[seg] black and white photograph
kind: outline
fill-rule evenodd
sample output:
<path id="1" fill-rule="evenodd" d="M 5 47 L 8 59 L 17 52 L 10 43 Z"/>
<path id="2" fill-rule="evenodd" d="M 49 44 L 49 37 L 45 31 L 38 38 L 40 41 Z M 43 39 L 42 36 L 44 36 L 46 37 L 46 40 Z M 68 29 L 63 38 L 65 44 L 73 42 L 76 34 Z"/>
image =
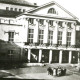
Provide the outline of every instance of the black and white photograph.
<path id="1" fill-rule="evenodd" d="M 6 79 L 13 80 L 23 80 L 21 79 L 30 80 L 28 79 L 34 80 L 32 79 L 41 80 L 80 80 L 80 9 L 80 1 L 78 0 L 0 0 L 0 80 L 8 80 Z"/>

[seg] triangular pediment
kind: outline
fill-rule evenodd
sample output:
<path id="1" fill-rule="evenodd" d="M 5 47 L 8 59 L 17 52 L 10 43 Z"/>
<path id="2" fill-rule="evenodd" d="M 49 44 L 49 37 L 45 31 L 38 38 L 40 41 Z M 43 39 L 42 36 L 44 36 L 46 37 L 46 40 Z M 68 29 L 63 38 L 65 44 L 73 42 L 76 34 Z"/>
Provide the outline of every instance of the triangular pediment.
<path id="1" fill-rule="evenodd" d="M 43 15 L 56 17 L 67 18 L 77 19 L 78 18 L 64 8 L 57 3 L 53 1 L 49 3 L 48 3 L 34 9 L 27 11 L 26 13 L 34 14 Z"/>

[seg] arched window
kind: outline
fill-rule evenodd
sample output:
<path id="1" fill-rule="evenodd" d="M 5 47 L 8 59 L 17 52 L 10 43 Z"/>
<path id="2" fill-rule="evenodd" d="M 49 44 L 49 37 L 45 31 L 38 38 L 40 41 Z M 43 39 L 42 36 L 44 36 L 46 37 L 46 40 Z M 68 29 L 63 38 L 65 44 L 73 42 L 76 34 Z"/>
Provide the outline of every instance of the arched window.
<path id="1" fill-rule="evenodd" d="M 54 8 L 50 8 L 48 11 L 48 13 L 55 14 L 56 14 L 56 10 Z"/>

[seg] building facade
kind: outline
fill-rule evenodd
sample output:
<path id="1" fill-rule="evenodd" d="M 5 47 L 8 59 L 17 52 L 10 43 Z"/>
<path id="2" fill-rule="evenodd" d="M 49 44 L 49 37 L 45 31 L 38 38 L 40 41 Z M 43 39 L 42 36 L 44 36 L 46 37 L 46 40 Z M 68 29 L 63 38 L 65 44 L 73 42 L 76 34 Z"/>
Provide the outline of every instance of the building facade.
<path id="1" fill-rule="evenodd" d="M 24 10 L 21 14 L 20 12 L 19 14 L 14 16 L 13 18 L 9 16 L 8 17 L 2 16 L 0 18 L 0 39 L 1 41 L 0 46 L 1 44 L 0 52 L 3 57 L 1 58 L 2 61 L 5 54 L 6 59 L 5 57 L 6 61 L 8 57 L 11 57 L 7 60 L 13 61 L 17 61 L 15 60 L 21 61 L 19 60 L 25 61 L 31 63 L 66 63 L 70 63 L 68 64 L 74 63 L 78 63 L 79 59 L 79 49 L 80 48 L 76 47 L 76 34 L 77 28 L 76 30 L 77 25 L 77 21 L 78 21 L 77 17 L 72 14 L 57 3 L 52 1 L 52 2 L 45 4 L 41 6 L 32 5 L 30 7 L 32 6 L 32 9 L 31 9 L 28 7 L 25 8 L 26 9 L 26 13 Z M 21 5 L 22 9 L 24 9 L 23 8 Z M 18 4 L 17 6 L 19 7 Z M 4 55 L 2 54 L 4 53 Z"/>

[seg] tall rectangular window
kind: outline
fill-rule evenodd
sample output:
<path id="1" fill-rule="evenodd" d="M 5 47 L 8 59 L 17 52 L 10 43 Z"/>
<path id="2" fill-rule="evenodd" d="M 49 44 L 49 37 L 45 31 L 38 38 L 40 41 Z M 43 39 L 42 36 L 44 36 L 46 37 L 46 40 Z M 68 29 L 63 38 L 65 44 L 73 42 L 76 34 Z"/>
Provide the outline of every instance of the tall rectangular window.
<path id="1" fill-rule="evenodd" d="M 44 20 L 42 19 L 40 19 L 39 22 L 40 25 L 44 25 Z"/>
<path id="2" fill-rule="evenodd" d="M 71 29 L 71 23 L 69 21 L 67 25 L 69 29 L 70 27 Z"/>
<path id="3" fill-rule="evenodd" d="M 23 9 L 23 13 L 24 12 L 27 10 Z"/>
<path id="4" fill-rule="evenodd" d="M 9 37 L 8 40 L 8 41 L 13 42 L 14 40 L 14 32 L 8 32 Z"/>
<path id="5" fill-rule="evenodd" d="M 29 29 L 28 35 L 28 39 L 29 43 L 33 43 L 33 39 L 34 33 L 34 29 Z"/>
<path id="6" fill-rule="evenodd" d="M 14 59 L 14 51 L 12 50 L 8 50 L 8 58 L 12 60 Z"/>
<path id="7" fill-rule="evenodd" d="M 62 45 L 62 31 L 59 31 L 58 34 L 58 45 Z"/>
<path id="8" fill-rule="evenodd" d="M 51 26 L 53 26 L 53 21 L 51 19 L 49 22 L 50 27 Z"/>
<path id="9" fill-rule="evenodd" d="M 62 26 L 62 22 L 60 20 L 58 24 L 61 28 Z"/>
<path id="10" fill-rule="evenodd" d="M 49 39 L 48 37 L 49 41 L 48 43 L 51 45 L 53 44 L 53 31 L 50 31 L 49 29 Z"/>
<path id="11" fill-rule="evenodd" d="M 44 30 L 39 30 L 39 44 L 43 44 L 44 32 Z"/>
<path id="12" fill-rule="evenodd" d="M 34 24 L 34 19 L 32 18 L 29 19 L 29 24 Z"/>
<path id="13" fill-rule="evenodd" d="M 71 32 L 67 32 L 67 46 L 71 46 Z"/>

